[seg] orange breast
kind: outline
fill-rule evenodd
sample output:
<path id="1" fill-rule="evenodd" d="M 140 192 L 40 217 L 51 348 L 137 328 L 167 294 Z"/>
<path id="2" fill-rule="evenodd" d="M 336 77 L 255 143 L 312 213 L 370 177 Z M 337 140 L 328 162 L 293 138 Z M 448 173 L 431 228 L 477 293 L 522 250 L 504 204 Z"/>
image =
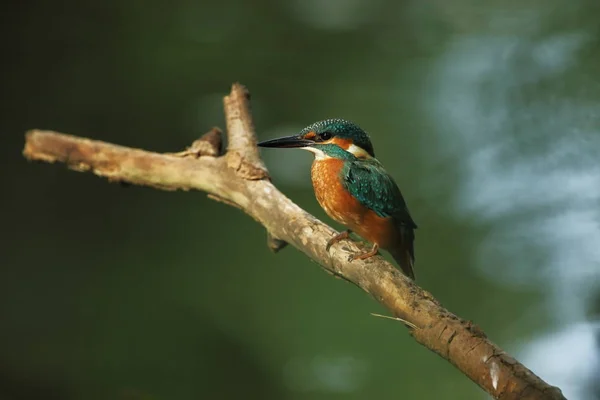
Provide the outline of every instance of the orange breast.
<path id="1" fill-rule="evenodd" d="M 331 218 L 344 225 L 367 240 L 385 249 L 396 244 L 399 237 L 397 230 L 391 219 L 380 217 L 374 212 L 363 205 L 348 192 L 343 186 L 340 177 L 340 172 L 343 166 L 343 161 L 335 159 L 314 161 L 311 171 L 311 175 L 316 197 L 321 206 Z"/>

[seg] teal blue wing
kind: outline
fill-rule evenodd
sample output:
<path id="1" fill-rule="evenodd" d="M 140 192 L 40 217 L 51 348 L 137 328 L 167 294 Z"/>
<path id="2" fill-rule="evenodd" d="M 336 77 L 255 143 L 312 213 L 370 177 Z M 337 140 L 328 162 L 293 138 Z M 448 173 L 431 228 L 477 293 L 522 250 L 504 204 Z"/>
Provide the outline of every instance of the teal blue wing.
<path id="1" fill-rule="evenodd" d="M 345 187 L 358 201 L 381 217 L 392 217 L 401 235 L 400 241 L 394 246 L 387 249 L 398 263 L 404 273 L 412 279 L 415 279 L 414 268 L 414 231 L 417 227 L 410 215 L 408 209 L 400 191 L 393 179 L 384 169 L 377 160 L 366 160 L 348 161 L 341 172 L 341 177 Z"/>
<path id="2" fill-rule="evenodd" d="M 385 170 L 378 161 L 374 160 L 349 161 L 341 172 L 345 188 L 362 204 L 372 210 L 378 215 L 382 217 L 393 217 L 399 225 L 414 229 L 417 227 L 410 215 L 402 195 L 398 187 L 393 179 Z"/>

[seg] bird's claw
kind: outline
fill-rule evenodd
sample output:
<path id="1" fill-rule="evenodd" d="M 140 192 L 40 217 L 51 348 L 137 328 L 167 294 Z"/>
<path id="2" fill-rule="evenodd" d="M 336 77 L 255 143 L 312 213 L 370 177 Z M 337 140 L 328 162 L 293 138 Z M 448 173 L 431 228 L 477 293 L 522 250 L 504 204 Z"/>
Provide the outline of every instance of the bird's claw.
<path id="1" fill-rule="evenodd" d="M 329 240 L 326 245 L 326 252 L 329 252 L 330 249 L 333 244 L 332 240 Z"/>
<path id="2" fill-rule="evenodd" d="M 369 258 L 378 254 L 379 246 L 376 244 L 374 244 L 371 250 L 367 252 L 358 254 L 353 254 L 348 257 L 348 261 L 351 262 L 357 260 L 363 260 Z"/>
<path id="3" fill-rule="evenodd" d="M 328 253 L 332 245 L 340 241 L 349 237 L 351 231 L 349 229 L 338 234 L 328 241 L 326 246 L 326 250 Z"/>

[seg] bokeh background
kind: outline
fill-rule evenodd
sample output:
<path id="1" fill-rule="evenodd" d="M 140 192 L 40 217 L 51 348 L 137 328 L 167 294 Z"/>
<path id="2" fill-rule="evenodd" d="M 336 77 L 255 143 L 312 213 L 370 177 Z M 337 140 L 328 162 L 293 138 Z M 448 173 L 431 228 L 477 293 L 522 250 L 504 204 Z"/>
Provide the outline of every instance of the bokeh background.
<path id="1" fill-rule="evenodd" d="M 80 1 L 9 1 L 0 15 L 2 50 L 0 137 L 2 189 L 0 260 L 0 399 L 195 399 L 246 398 L 269 399 L 483 399 L 487 396 L 449 364 L 413 341 L 401 324 L 369 316 L 384 309 L 357 288 L 324 274 L 315 263 L 290 247 L 275 256 L 266 249 L 264 229 L 239 211 L 207 199 L 204 193 L 163 192 L 146 188 L 124 187 L 56 165 L 28 163 L 21 156 L 25 129 L 50 129 L 162 152 L 180 151 L 213 125 L 223 126 L 222 98 L 235 80 L 251 89 L 256 126 L 260 139 L 289 134 L 317 120 L 338 116 L 356 121 L 371 134 L 377 155 L 400 185 L 417 224 L 417 275 L 420 283 L 452 311 L 479 324 L 491 338 L 573 399 L 600 399 L 599 347 L 600 277 L 600 6 L 596 0 L 470 0 L 362 0 Z M 312 195 L 309 177 L 310 155 L 299 151 L 262 151 L 276 184 L 302 207 L 329 222 Z"/>

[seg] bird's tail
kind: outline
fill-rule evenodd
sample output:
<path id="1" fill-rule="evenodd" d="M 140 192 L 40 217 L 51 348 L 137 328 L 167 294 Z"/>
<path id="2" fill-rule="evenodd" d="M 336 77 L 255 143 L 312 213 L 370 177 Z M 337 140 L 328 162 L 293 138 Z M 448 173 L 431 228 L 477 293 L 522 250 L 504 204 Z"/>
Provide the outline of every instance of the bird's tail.
<path id="1" fill-rule="evenodd" d="M 415 280 L 414 265 L 414 249 L 413 244 L 414 238 L 414 234 L 405 235 L 411 237 L 404 237 L 401 243 L 397 246 L 388 250 L 405 274 L 413 280 Z"/>

